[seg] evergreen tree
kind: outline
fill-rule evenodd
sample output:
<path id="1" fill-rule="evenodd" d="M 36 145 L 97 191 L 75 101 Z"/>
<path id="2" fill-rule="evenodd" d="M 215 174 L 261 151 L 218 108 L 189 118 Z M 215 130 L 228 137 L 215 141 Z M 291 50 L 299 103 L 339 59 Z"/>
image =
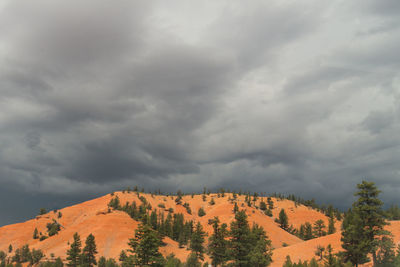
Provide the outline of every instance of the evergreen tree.
<path id="1" fill-rule="evenodd" d="M 314 230 L 314 235 L 318 237 L 320 237 L 326 235 L 326 233 L 324 229 L 326 228 L 325 224 L 323 220 L 320 219 L 318 220 L 314 223 L 313 232 Z"/>
<path id="2" fill-rule="evenodd" d="M 246 214 L 244 210 L 240 210 L 235 215 L 235 220 L 231 223 L 230 232 L 231 241 L 230 245 L 231 251 L 231 255 L 235 265 L 241 267 L 245 266 L 249 266 L 249 255 L 252 246 L 251 241 L 250 234 L 250 230 Z"/>
<path id="3" fill-rule="evenodd" d="M 203 208 L 201 206 L 198 211 L 198 216 L 201 217 L 206 215 L 206 214 Z"/>
<path id="4" fill-rule="evenodd" d="M 206 234 L 203 230 L 203 228 L 199 221 L 196 226 L 196 228 L 191 237 L 190 248 L 197 256 L 199 259 L 204 260 L 204 243 Z"/>
<path id="5" fill-rule="evenodd" d="M 279 223 L 281 228 L 285 230 L 287 230 L 289 228 L 289 224 L 287 215 L 284 209 L 281 209 L 280 214 L 279 212 L 279 216 L 278 223 Z"/>
<path id="6" fill-rule="evenodd" d="M 383 202 L 378 197 L 380 192 L 373 182 L 368 182 L 364 181 L 356 186 L 358 190 L 355 194 L 358 198 L 353 204 L 353 209 L 346 215 L 345 222 L 343 222 L 342 240 L 346 258 L 354 264 L 364 263 L 362 261 L 366 260 L 367 254 L 372 254 L 374 265 L 376 265 L 377 259 L 376 253 L 378 246 L 379 240 L 385 233 L 382 228 L 387 224 L 384 217 L 384 213 L 382 209 Z"/>
<path id="7" fill-rule="evenodd" d="M 382 238 L 378 240 L 378 245 L 376 255 L 376 266 L 389 267 L 393 267 L 398 266 L 400 265 L 396 265 L 395 260 L 396 260 L 396 256 L 394 251 L 395 245 L 392 238 L 388 236 L 383 236 Z"/>
<path id="8" fill-rule="evenodd" d="M 225 224 L 219 225 L 219 221 L 218 217 L 215 217 L 212 222 L 213 228 L 213 234 L 210 236 L 208 246 L 208 250 L 210 257 L 213 261 L 211 262 L 213 266 L 223 265 L 228 259 L 228 242 L 226 239 L 227 235 L 228 237 L 227 225 Z"/>
<path id="9" fill-rule="evenodd" d="M 309 240 L 314 238 L 313 234 L 312 225 L 308 222 L 306 222 L 304 226 L 304 240 Z"/>
<path id="10" fill-rule="evenodd" d="M 193 253 L 190 253 L 186 261 L 185 266 L 186 267 L 201 267 L 201 263 L 200 263 L 198 258 L 195 252 L 191 252 Z"/>
<path id="11" fill-rule="evenodd" d="M 373 182 L 369 182 L 363 181 L 362 183 L 357 185 L 358 191 L 354 195 L 359 197 L 356 202 L 353 204 L 354 210 L 358 215 L 360 217 L 363 228 L 364 236 L 362 241 L 367 243 L 369 253 L 372 253 L 372 257 L 375 265 L 376 263 L 376 251 L 378 243 L 378 237 L 382 235 L 383 227 L 387 224 L 384 218 L 384 212 L 382 208 L 383 203 L 378 197 L 381 191 L 379 191 Z"/>
<path id="12" fill-rule="evenodd" d="M 236 202 L 235 201 L 234 206 L 233 212 L 234 214 L 239 211 L 239 208 Z"/>
<path id="13" fill-rule="evenodd" d="M 41 259 L 45 256 L 43 252 L 39 249 L 40 250 L 32 249 L 30 258 L 30 263 L 31 265 L 35 265 L 39 263 Z"/>
<path id="14" fill-rule="evenodd" d="M 167 255 L 166 260 L 165 266 L 163 267 L 182 267 L 183 265 L 181 261 L 177 258 L 175 256 L 172 252 L 171 254 Z"/>
<path id="15" fill-rule="evenodd" d="M 268 209 L 273 210 L 274 206 L 274 204 L 270 196 L 269 198 L 268 196 L 267 201 L 268 205 Z"/>
<path id="16" fill-rule="evenodd" d="M 332 234 L 336 232 L 335 224 L 335 220 L 333 214 L 329 217 L 328 232 L 328 234 Z"/>
<path id="17" fill-rule="evenodd" d="M 103 256 L 101 256 L 98 261 L 98 267 L 106 267 L 106 258 Z"/>
<path id="18" fill-rule="evenodd" d="M 316 251 L 315 250 L 315 255 L 319 257 L 320 260 L 322 260 L 324 255 L 325 247 L 324 247 L 320 245 L 318 245 Z"/>
<path id="19" fill-rule="evenodd" d="M 285 263 L 284 261 L 283 267 L 292 267 L 293 265 L 293 264 L 289 255 L 287 255 L 286 258 Z"/>
<path id="20" fill-rule="evenodd" d="M 130 239 L 128 245 L 132 248 L 128 251 L 135 254 L 131 257 L 133 264 L 140 266 L 149 266 L 147 265 L 156 266 L 162 266 L 164 259 L 159 251 L 162 241 L 157 232 L 156 232 L 147 225 L 141 223 L 135 231 L 135 237 Z"/>
<path id="21" fill-rule="evenodd" d="M 33 235 L 33 239 L 38 239 L 39 238 L 38 233 L 37 227 L 36 229 L 35 227 Z"/>
<path id="22" fill-rule="evenodd" d="M 94 256 L 98 253 L 95 241 L 95 237 L 91 234 L 90 233 L 85 242 L 85 246 L 83 250 L 82 256 L 82 260 L 85 267 L 91 267 L 97 264 L 96 257 Z"/>
<path id="23" fill-rule="evenodd" d="M 67 266 L 72 267 L 77 267 L 81 262 L 81 242 L 80 237 L 78 233 L 75 233 L 73 237 L 74 240 L 70 247 L 70 248 L 67 252 L 68 257 L 67 258 L 68 261 Z"/>
<path id="24" fill-rule="evenodd" d="M 263 228 L 255 224 L 252 228 L 250 236 L 250 242 L 253 246 L 249 254 L 249 260 L 250 266 L 259 267 L 264 267 L 269 265 L 272 261 L 272 252 L 271 241 L 267 239 L 266 233 Z"/>
<path id="25" fill-rule="evenodd" d="M 353 265 L 358 266 L 358 264 L 362 264 L 368 262 L 369 260 L 367 256 L 369 249 L 366 243 L 362 242 L 363 236 L 363 228 L 361 224 L 361 220 L 358 214 L 353 212 L 351 209 L 345 215 L 342 225 L 342 235 L 341 240 L 343 249 L 345 250 L 343 253 L 343 258 L 345 262 L 350 261 Z"/>

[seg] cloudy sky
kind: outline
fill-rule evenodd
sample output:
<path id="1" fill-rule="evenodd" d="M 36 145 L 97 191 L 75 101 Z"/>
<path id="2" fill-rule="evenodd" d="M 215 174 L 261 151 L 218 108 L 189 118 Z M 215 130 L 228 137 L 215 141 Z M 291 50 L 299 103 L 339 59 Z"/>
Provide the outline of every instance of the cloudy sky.
<path id="1" fill-rule="evenodd" d="M 400 0 L 268 1 L 211 1 L 51 0 L 0 0 L 0 225 L 16 222 L 35 216 L 40 207 L 59 208 L 135 184 L 148 189 L 199 191 L 204 187 L 239 189 L 266 192 L 294 193 L 305 198 L 316 198 L 319 203 L 332 203 L 343 209 L 352 203 L 356 184 L 363 179 L 375 181 L 383 192 L 382 197 L 387 204 L 399 203 L 400 177 Z"/>

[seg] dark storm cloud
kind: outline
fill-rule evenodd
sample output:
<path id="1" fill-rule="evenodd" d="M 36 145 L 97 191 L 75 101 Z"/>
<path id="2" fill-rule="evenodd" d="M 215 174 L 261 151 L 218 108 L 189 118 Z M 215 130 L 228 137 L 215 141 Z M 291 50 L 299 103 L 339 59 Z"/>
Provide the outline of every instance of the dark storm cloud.
<path id="1" fill-rule="evenodd" d="M 390 203 L 398 202 L 397 194 L 400 156 L 399 123 L 400 82 L 397 47 L 400 39 L 399 20 L 395 13 L 397 2 L 359 1 L 357 7 L 337 1 L 323 6 L 318 0 L 300 4 L 288 1 L 242 3 L 231 1 L 189 6 L 180 1 L 171 1 L 167 6 L 163 2 L 133 1 L 58 1 L 43 0 L 34 2 L 18 1 L 5 1 L 0 10 L 0 196 L 13 204 L 2 208 L 0 225 L 32 216 L 40 207 L 57 208 L 135 184 L 154 190 L 174 191 L 178 188 L 197 191 L 206 186 L 210 188 L 227 187 L 246 190 L 292 193 L 345 207 L 351 202 L 355 184 L 364 179 L 372 179 L 385 191 L 384 200 Z M 22 207 L 22 198 L 29 199 L 29 205 Z"/>

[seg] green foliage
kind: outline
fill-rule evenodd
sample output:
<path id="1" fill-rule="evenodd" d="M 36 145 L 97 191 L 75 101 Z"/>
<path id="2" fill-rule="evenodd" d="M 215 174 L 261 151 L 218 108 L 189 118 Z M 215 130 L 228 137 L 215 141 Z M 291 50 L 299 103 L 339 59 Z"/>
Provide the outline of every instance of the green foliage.
<path id="1" fill-rule="evenodd" d="M 186 210 L 186 211 L 188 214 L 192 214 L 190 206 L 188 203 L 184 203 L 183 207 L 184 206 Z"/>
<path id="2" fill-rule="evenodd" d="M 166 263 L 165 263 L 164 267 L 182 267 L 183 265 L 181 261 L 177 258 L 175 256 L 172 252 L 171 254 L 167 255 L 166 258 Z"/>
<path id="3" fill-rule="evenodd" d="M 61 227 L 59 223 L 56 221 L 54 219 L 52 223 L 49 223 L 45 226 L 47 227 L 48 235 L 51 236 L 58 234 L 58 233 L 61 229 Z"/>
<path id="4" fill-rule="evenodd" d="M 343 227 L 341 240 L 343 249 L 344 249 L 343 256 L 345 262 L 350 261 L 354 265 L 356 265 L 368 262 L 369 260 L 367 256 L 369 249 L 368 244 L 364 241 L 362 221 L 358 214 L 351 210 L 349 210 L 345 215 L 342 226 Z"/>
<path id="5" fill-rule="evenodd" d="M 235 215 L 235 220 L 231 223 L 230 230 L 231 244 L 230 242 L 231 255 L 234 262 L 237 266 L 244 266 L 248 265 L 249 261 L 248 256 L 250 252 L 251 248 L 250 237 L 250 230 L 246 214 L 244 210 L 238 211 Z"/>
<path id="6" fill-rule="evenodd" d="M 145 224 L 140 224 L 135 232 L 135 237 L 130 239 L 128 245 L 132 248 L 128 251 L 134 254 L 130 256 L 126 259 L 130 261 L 135 265 L 144 266 L 152 265 L 150 266 L 162 266 L 164 259 L 159 251 L 159 247 L 161 246 L 162 242 L 161 238 L 158 233 Z"/>
<path id="7" fill-rule="evenodd" d="M 116 210 L 120 209 L 120 201 L 118 196 L 114 196 L 116 197 L 112 198 L 108 204 L 109 207 L 114 209 Z"/>
<path id="8" fill-rule="evenodd" d="M 22 247 L 15 250 L 15 253 L 11 260 L 11 261 L 16 263 L 18 264 L 28 262 L 32 265 L 34 264 L 38 264 L 39 262 L 44 256 L 43 252 L 40 250 L 32 249 L 32 252 L 30 249 L 28 245 L 27 244 L 22 246 Z M 3 255 L 1 255 L 1 256 L 5 258 L 5 254 Z"/>
<path id="9" fill-rule="evenodd" d="M 213 199 L 212 197 L 209 203 L 211 205 L 215 205 L 214 197 Z"/>
<path id="10" fill-rule="evenodd" d="M 204 243 L 206 234 L 203 230 L 203 228 L 199 221 L 196 226 L 196 228 L 191 237 L 190 245 L 190 249 L 191 249 L 193 253 L 195 253 L 198 258 L 202 260 L 204 260 Z"/>
<path id="11" fill-rule="evenodd" d="M 31 265 L 34 265 L 39 263 L 41 259 L 45 256 L 43 252 L 40 250 L 32 249 L 31 253 L 29 254 L 31 254 L 30 261 Z"/>
<path id="12" fill-rule="evenodd" d="M 48 261 L 42 262 L 37 266 L 42 267 L 63 267 L 64 265 L 61 258 L 59 257 L 54 261 Z"/>
<path id="13" fill-rule="evenodd" d="M 234 214 L 239 211 L 239 208 L 236 202 L 234 204 L 233 212 Z"/>
<path id="14" fill-rule="evenodd" d="M 260 209 L 264 211 L 267 209 L 267 206 L 265 202 L 263 201 L 261 201 L 260 204 Z"/>
<path id="15" fill-rule="evenodd" d="M 47 210 L 45 208 L 41 208 L 39 212 L 39 215 L 43 215 L 47 213 Z"/>
<path id="16" fill-rule="evenodd" d="M 0 262 L 4 261 L 7 255 L 4 251 L 0 251 Z"/>
<path id="17" fill-rule="evenodd" d="M 286 258 L 285 263 L 284 261 L 283 267 L 292 267 L 293 265 L 293 264 L 289 255 L 287 255 Z"/>
<path id="18" fill-rule="evenodd" d="M 320 260 L 322 260 L 324 255 L 325 247 L 324 247 L 320 245 L 318 245 L 315 252 L 315 255 L 319 257 Z"/>
<path id="19" fill-rule="evenodd" d="M 95 241 L 95 237 L 91 234 L 90 233 L 85 242 L 85 246 L 82 252 L 82 261 L 85 267 L 91 267 L 95 265 L 97 265 L 97 263 L 95 255 L 98 253 Z"/>
<path id="20" fill-rule="evenodd" d="M 386 209 L 385 216 L 388 220 L 400 220 L 400 209 L 398 205 L 391 205 L 387 211 Z"/>
<path id="21" fill-rule="evenodd" d="M 38 239 L 39 237 L 37 228 L 35 228 L 33 234 L 33 239 Z"/>
<path id="22" fill-rule="evenodd" d="M 267 209 L 264 211 L 265 215 L 266 215 L 270 217 L 274 216 L 273 215 L 272 211 L 270 210 L 272 209 Z"/>
<path id="23" fill-rule="evenodd" d="M 77 267 L 81 262 L 81 242 L 80 237 L 78 233 L 75 233 L 73 237 L 74 240 L 70 247 L 70 248 L 67 252 L 67 266 L 70 267 Z"/>
<path id="24" fill-rule="evenodd" d="M 314 224 L 313 231 L 315 236 L 318 237 L 324 236 L 326 235 L 326 231 L 324 230 L 326 227 L 324 221 L 321 219 L 317 220 Z"/>
<path id="25" fill-rule="evenodd" d="M 269 266 L 272 261 L 272 252 L 271 241 L 267 239 L 266 233 L 263 228 L 255 224 L 252 228 L 250 236 L 250 243 L 252 244 L 252 248 L 249 254 L 249 260 L 250 266 Z"/>
<path id="26" fill-rule="evenodd" d="M 235 213 L 235 220 L 231 223 L 230 240 L 230 255 L 235 266 L 268 266 L 272 261 L 272 254 L 271 241 L 267 239 L 265 232 L 262 227 L 255 225 L 250 229 L 245 211 L 243 210 Z"/>
<path id="27" fill-rule="evenodd" d="M 328 233 L 326 234 L 332 234 L 336 232 L 335 224 L 335 220 L 333 215 L 329 217 L 328 229 Z"/>
<path id="28" fill-rule="evenodd" d="M 196 254 L 197 253 L 191 252 L 193 253 L 190 253 L 188 257 L 184 266 L 187 267 L 201 267 L 201 264 Z"/>
<path id="29" fill-rule="evenodd" d="M 383 236 L 382 238 L 378 240 L 378 242 L 376 254 L 376 266 L 383 267 L 393 267 L 398 266 L 400 265 L 396 265 L 396 259 L 395 250 L 394 252 L 395 245 L 392 238 L 388 236 Z M 397 256 L 400 257 L 400 255 Z"/>
<path id="30" fill-rule="evenodd" d="M 284 209 L 281 209 L 280 214 L 279 212 L 279 216 L 278 223 L 279 223 L 281 228 L 285 230 L 288 230 L 289 226 L 288 216 L 287 215 Z"/>
<path id="31" fill-rule="evenodd" d="M 384 213 L 382 209 L 383 202 L 378 197 L 380 192 L 373 182 L 368 182 L 364 181 L 356 186 L 358 190 L 355 194 L 358 198 L 353 204 L 353 208 L 347 213 L 343 223 L 342 240 L 342 245 L 345 250 L 344 255 L 345 259 L 350 261 L 354 264 L 366 262 L 367 254 L 371 254 L 375 265 L 377 262 L 377 257 L 376 253 L 379 243 L 379 239 L 386 234 L 383 230 L 383 227 L 387 224 L 384 217 Z"/>
<path id="32" fill-rule="evenodd" d="M 208 253 L 212 261 L 212 265 L 215 266 L 222 265 L 229 259 L 228 254 L 228 247 L 229 243 L 226 239 L 228 235 L 227 225 L 225 224 L 219 225 L 219 221 L 218 217 L 215 217 L 212 222 L 213 228 L 213 234 L 209 238 L 208 249 Z"/>
<path id="33" fill-rule="evenodd" d="M 206 214 L 203 208 L 201 206 L 198 211 L 198 216 L 201 217 L 205 216 Z"/>

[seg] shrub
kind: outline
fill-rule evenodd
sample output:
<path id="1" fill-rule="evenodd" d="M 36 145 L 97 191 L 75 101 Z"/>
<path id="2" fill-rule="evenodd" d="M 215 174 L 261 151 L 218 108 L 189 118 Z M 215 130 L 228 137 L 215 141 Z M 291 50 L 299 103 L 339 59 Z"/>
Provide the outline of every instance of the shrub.
<path id="1" fill-rule="evenodd" d="M 206 214 L 203 208 L 201 206 L 198 211 L 198 216 L 201 217 L 205 216 Z"/>

